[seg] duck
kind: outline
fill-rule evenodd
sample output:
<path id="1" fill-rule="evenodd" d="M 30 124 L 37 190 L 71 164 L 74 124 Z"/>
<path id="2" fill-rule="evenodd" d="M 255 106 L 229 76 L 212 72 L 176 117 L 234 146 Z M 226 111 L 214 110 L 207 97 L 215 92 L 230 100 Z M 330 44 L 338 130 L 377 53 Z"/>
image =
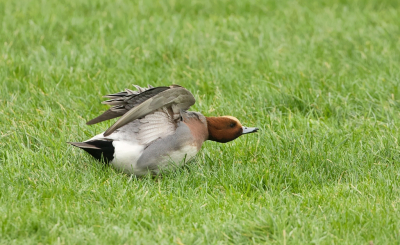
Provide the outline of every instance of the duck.
<path id="1" fill-rule="evenodd" d="M 104 95 L 108 99 L 101 104 L 111 105 L 109 109 L 99 116 L 87 122 L 88 126 L 119 117 L 117 121 L 105 131 L 83 142 L 68 142 L 69 144 L 82 149 L 100 161 L 111 165 L 118 170 L 130 175 L 143 176 L 148 174 L 157 175 L 165 171 L 173 170 L 185 164 L 197 154 L 206 140 L 222 143 L 227 143 L 245 134 L 257 132 L 259 128 L 243 126 L 236 117 L 230 116 L 207 117 L 198 112 L 188 111 L 191 106 L 195 104 L 195 99 L 192 93 L 183 87 L 178 85 L 154 87 L 149 85 L 145 87 L 133 85 L 138 91 L 128 89 L 114 94 Z"/>

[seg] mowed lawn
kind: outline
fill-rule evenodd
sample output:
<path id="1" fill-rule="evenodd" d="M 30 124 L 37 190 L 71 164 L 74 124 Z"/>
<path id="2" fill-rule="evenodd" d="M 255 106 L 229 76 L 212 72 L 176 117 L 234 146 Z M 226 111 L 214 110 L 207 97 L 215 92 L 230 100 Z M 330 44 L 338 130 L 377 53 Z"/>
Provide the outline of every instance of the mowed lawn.
<path id="1" fill-rule="evenodd" d="M 252 244 L 400 244 L 400 2 L 396 0 L 259 1 L 255 0 L 227 1 L 196 0 L 136 1 L 79 0 L 59 1 L 0 0 L 0 244 Z M 100 104 L 103 95 L 133 88 L 132 84 L 157 86 L 180 84 L 194 93 L 197 103 L 191 108 L 207 116 L 230 115 L 238 117 L 245 126 L 259 126 L 260 131 L 225 144 L 206 142 L 194 161 L 174 172 L 155 179 L 148 177 L 140 179 L 122 174 L 110 167 L 101 165 L 83 151 L 66 144 L 70 141 L 82 141 L 105 130 L 113 121 L 87 127 L 84 123 L 103 112 L 108 107 Z"/>

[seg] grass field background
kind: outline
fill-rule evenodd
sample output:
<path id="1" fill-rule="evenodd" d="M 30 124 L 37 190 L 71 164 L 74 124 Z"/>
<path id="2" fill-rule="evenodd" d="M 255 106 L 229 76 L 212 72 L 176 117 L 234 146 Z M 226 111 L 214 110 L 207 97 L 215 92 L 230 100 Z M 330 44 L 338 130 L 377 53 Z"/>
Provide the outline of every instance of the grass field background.
<path id="1" fill-rule="evenodd" d="M 162 244 L 224 244 L 228 243 L 317 244 L 400 244 L 400 131 L 400 2 L 396 0 L 263 1 L 251 0 L 234 1 L 222 0 L 117 1 L 95 0 L 43 1 L 0 0 L 0 244 L 148 244 L 153 241 Z M 195 160 L 183 168 L 156 180 L 151 178 L 136 179 L 99 164 L 84 152 L 65 143 L 69 141 L 81 141 L 105 130 L 112 122 L 89 126 L 84 123 L 108 108 L 100 104 L 102 95 L 132 88 L 132 84 L 157 86 L 179 84 L 194 92 L 197 102 L 193 108 L 207 116 L 234 115 L 246 126 L 260 127 L 258 134 L 247 135 L 227 144 L 206 142 Z"/>

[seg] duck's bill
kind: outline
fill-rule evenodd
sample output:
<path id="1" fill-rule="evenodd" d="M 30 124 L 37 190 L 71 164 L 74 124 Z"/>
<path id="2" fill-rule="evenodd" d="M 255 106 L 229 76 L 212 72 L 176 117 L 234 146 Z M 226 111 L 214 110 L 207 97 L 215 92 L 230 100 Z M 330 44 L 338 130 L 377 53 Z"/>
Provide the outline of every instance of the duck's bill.
<path id="1" fill-rule="evenodd" d="M 242 126 L 243 130 L 242 134 L 245 134 L 254 133 L 258 131 L 258 128 L 252 127 L 254 128 L 247 127 L 243 127 Z"/>

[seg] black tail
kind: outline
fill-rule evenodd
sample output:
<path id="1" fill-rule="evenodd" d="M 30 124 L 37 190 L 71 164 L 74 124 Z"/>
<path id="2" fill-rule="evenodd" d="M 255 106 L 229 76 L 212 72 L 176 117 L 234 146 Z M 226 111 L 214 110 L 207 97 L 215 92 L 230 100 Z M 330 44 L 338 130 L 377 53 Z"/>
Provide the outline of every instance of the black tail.
<path id="1" fill-rule="evenodd" d="M 95 158 L 100 161 L 105 161 L 103 162 L 108 163 L 112 161 L 114 157 L 114 147 L 112 143 L 114 141 L 110 140 L 92 140 L 94 141 L 78 142 L 66 142 L 72 145 L 80 148 L 84 150 L 90 154 Z"/>

